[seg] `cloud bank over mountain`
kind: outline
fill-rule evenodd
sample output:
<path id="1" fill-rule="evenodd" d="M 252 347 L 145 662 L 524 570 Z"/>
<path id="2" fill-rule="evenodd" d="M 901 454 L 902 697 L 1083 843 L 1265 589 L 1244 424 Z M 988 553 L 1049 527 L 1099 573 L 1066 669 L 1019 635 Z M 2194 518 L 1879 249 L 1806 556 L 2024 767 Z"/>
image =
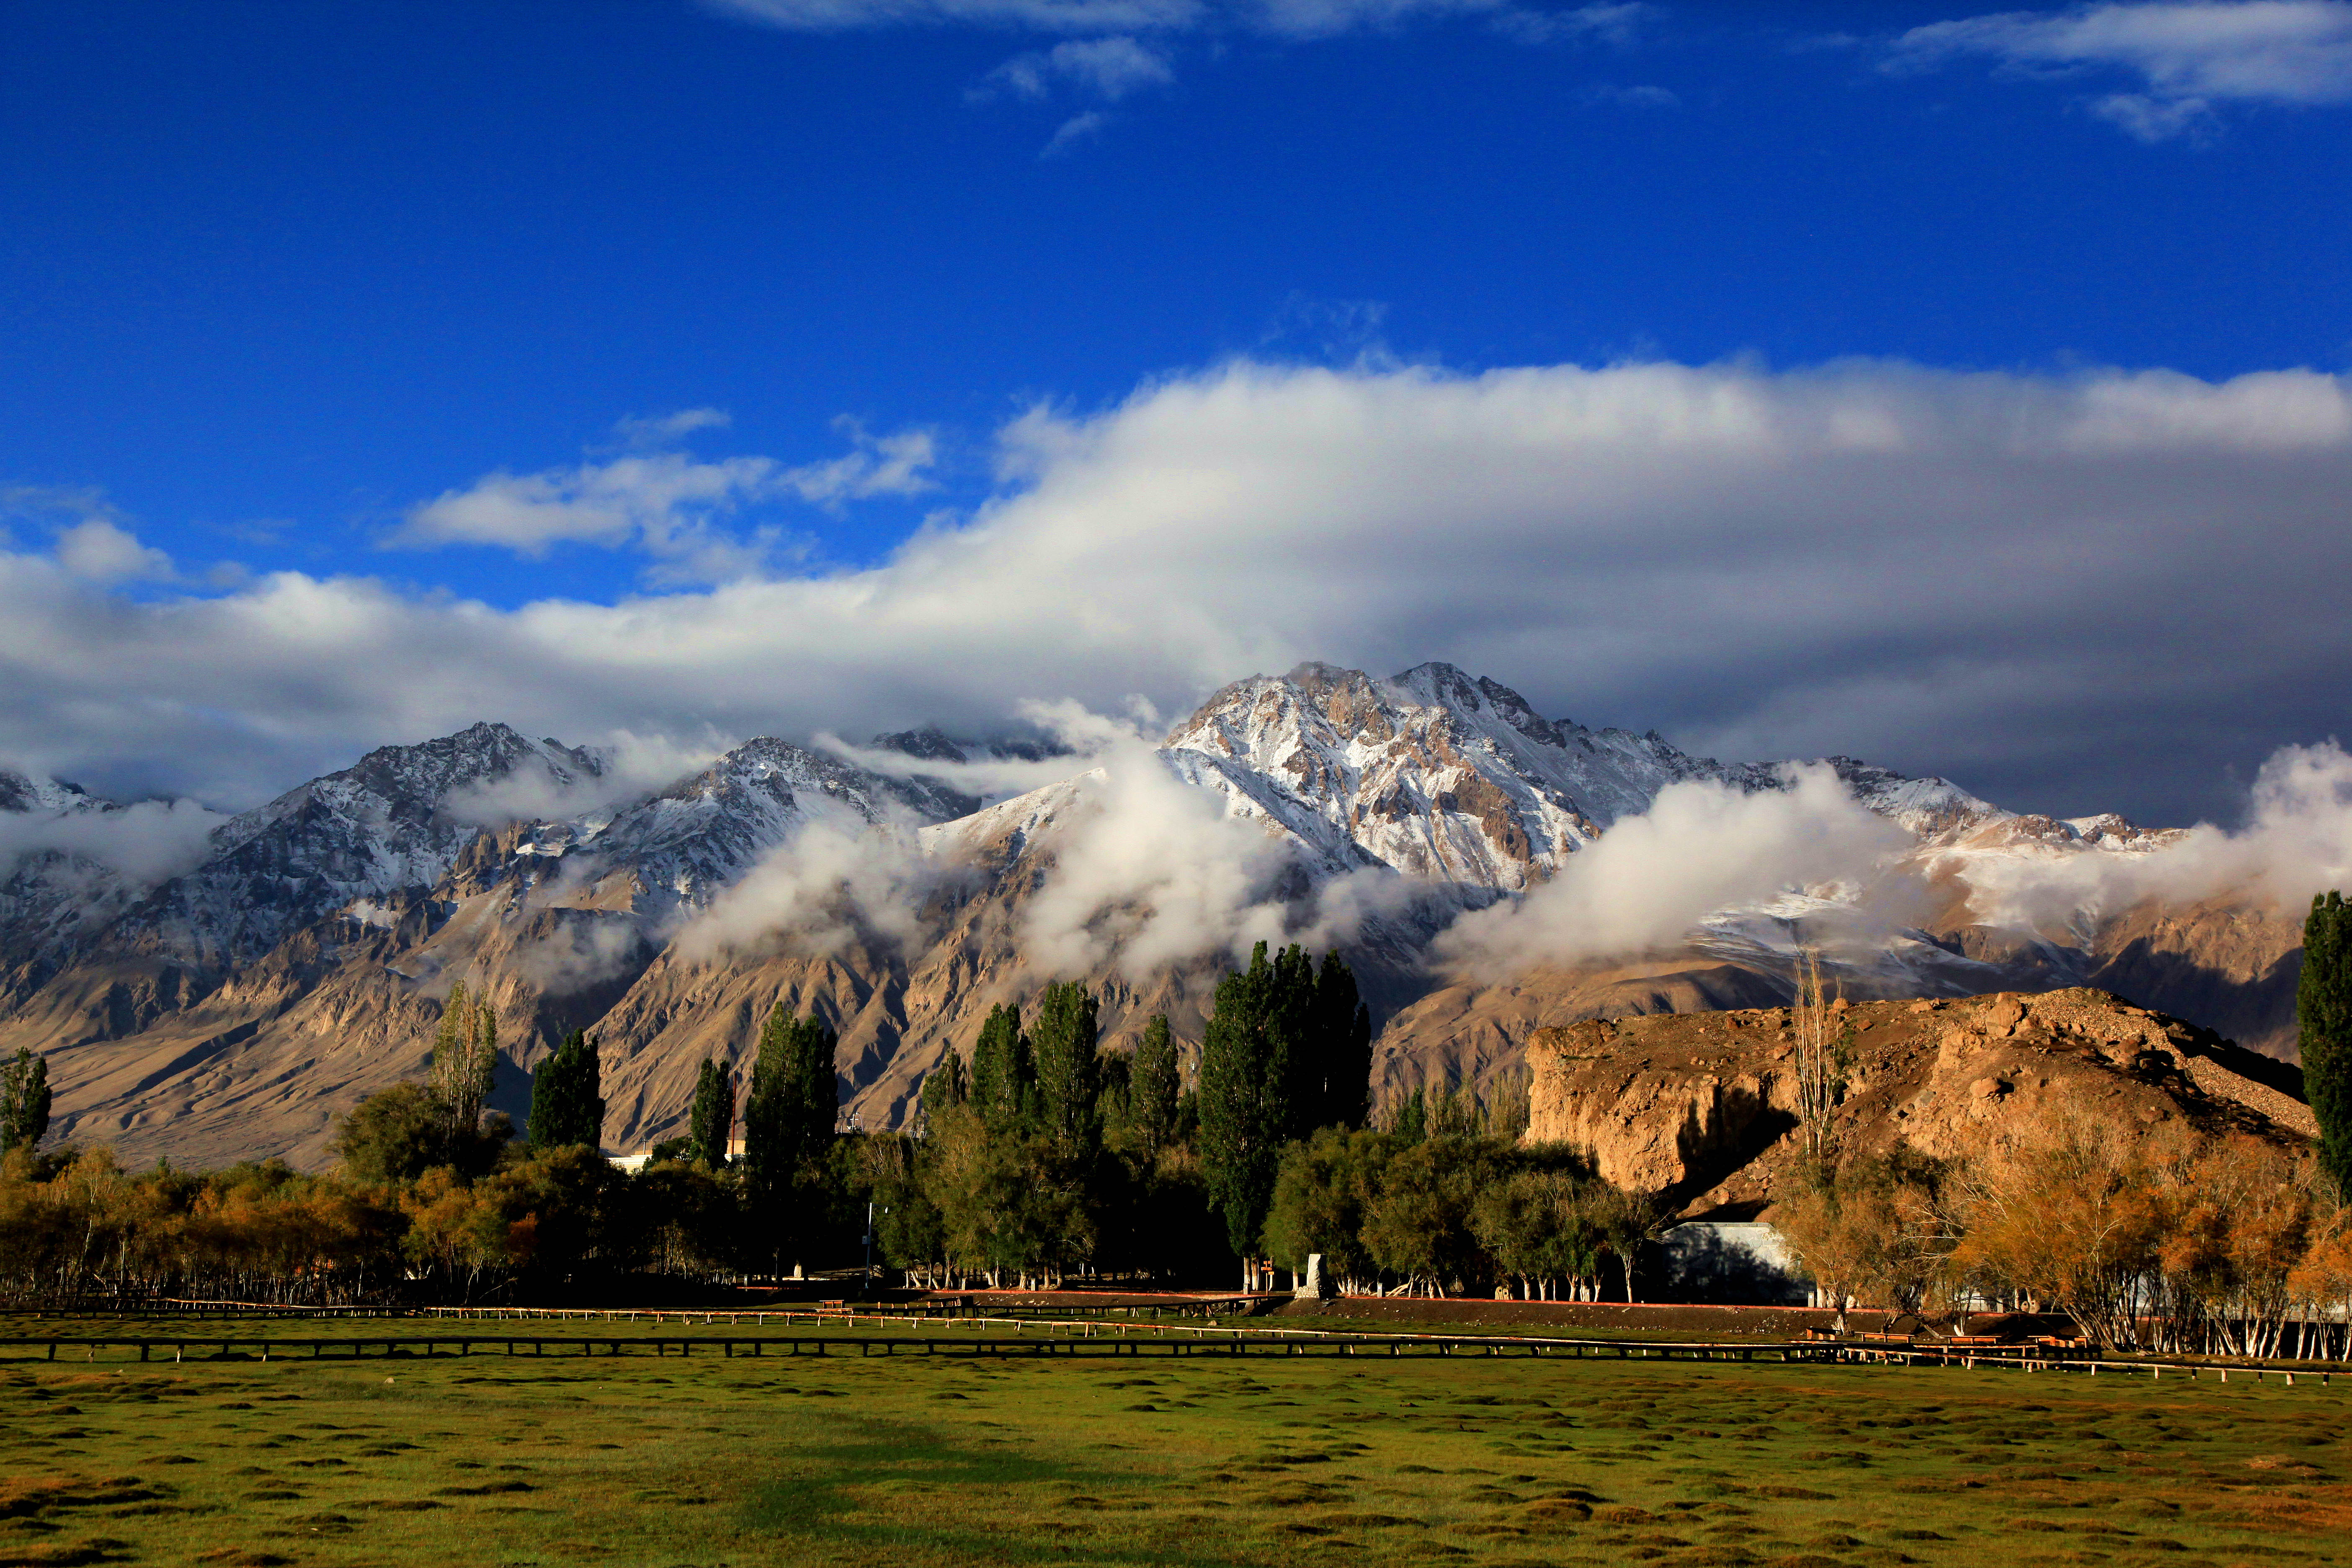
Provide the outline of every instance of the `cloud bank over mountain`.
<path id="1" fill-rule="evenodd" d="M 1657 725 L 1687 747 L 1730 758 L 1853 752 L 2057 814 L 2116 807 L 2159 822 L 2228 811 L 2230 770 L 2335 731 L 2352 644 L 2334 601 L 2352 559 L 2339 499 L 2352 489 L 2352 394 L 2340 377 L 2294 370 L 2210 383 L 2167 372 L 1956 373 L 1872 361 L 1780 372 L 1748 364 L 1550 366 L 1459 374 L 1424 366 L 1316 369 L 1241 361 L 1155 382 L 1096 413 L 1035 406 L 995 433 L 996 493 L 967 513 L 940 515 L 879 564 L 801 576 L 750 563 L 726 582 L 601 604 L 549 600 L 509 610 L 357 577 L 276 573 L 225 593 L 106 585 L 65 559 L 82 544 L 20 536 L 0 559 L 0 758 L 31 770 L 247 804 L 388 737 L 425 737 L 494 714 L 537 734 L 709 737 L 939 721 L 971 733 L 1037 698 L 1179 712 L 1227 679 L 1317 656 L 1390 668 L 1433 657 L 1497 673 L 1550 714 Z M 614 462 L 559 493 L 522 495 L 510 514 L 459 504 L 531 487 L 497 475 L 415 512 L 530 550 L 562 534 L 660 553 L 646 519 L 677 496 L 675 467 Z M 706 509 L 695 526 L 724 543 L 724 509 Z"/>

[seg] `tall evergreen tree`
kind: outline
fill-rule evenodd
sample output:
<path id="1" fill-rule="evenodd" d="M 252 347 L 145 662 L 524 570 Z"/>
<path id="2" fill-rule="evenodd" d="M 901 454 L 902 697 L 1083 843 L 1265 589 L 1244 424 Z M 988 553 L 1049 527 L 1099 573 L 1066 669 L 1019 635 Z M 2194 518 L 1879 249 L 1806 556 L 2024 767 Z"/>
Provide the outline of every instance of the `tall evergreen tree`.
<path id="1" fill-rule="evenodd" d="M 51 1100 L 46 1060 L 20 1045 L 14 1058 L 0 1068 L 0 1155 L 19 1148 L 30 1151 L 37 1144 L 48 1127 Z"/>
<path id="2" fill-rule="evenodd" d="M 1269 1069 L 1276 1085 L 1275 1121 L 1284 1142 L 1306 1138 L 1319 1121 L 1325 1100 L 1321 1040 L 1317 1026 L 1314 964 L 1295 942 L 1274 956 L 1267 982 L 1259 994 L 1260 1026 L 1266 1035 Z"/>
<path id="3" fill-rule="evenodd" d="M 689 1158 L 715 1171 L 727 1167 L 735 1117 L 735 1095 L 731 1071 L 726 1067 L 707 1058 L 699 1066 L 688 1121 Z"/>
<path id="4" fill-rule="evenodd" d="M 577 1028 L 534 1070 L 528 1131 L 530 1142 L 541 1149 L 572 1146 L 599 1147 L 605 1107 L 601 1093 L 601 1066 L 594 1040 Z"/>
<path id="5" fill-rule="evenodd" d="M 984 1022 L 972 1054 L 971 1076 L 971 1102 L 992 1128 L 1023 1127 L 1034 1121 L 1037 1108 L 1037 1079 L 1032 1042 L 1021 1027 L 1018 1008 L 1002 1003 L 993 1008 Z"/>
<path id="6" fill-rule="evenodd" d="M 1147 1022 L 1141 1040 L 1134 1051 L 1129 1071 L 1129 1116 L 1134 1126 L 1141 1132 L 1147 1150 L 1154 1155 L 1174 1139 L 1181 1073 L 1177 1048 L 1165 1015 L 1155 1015 Z"/>
<path id="7" fill-rule="evenodd" d="M 1351 968 L 1335 952 L 1327 952 L 1315 984 L 1313 1005 L 1316 1058 L 1320 1077 L 1321 1102 L 1312 1125 L 1357 1129 L 1365 1126 L 1369 1109 L 1371 1058 L 1371 1033 L 1369 1009 L 1360 1001 Z"/>
<path id="8" fill-rule="evenodd" d="M 814 1016 L 793 1016 L 779 1002 L 761 1029 L 744 1115 L 746 1192 L 757 1222 L 772 1240 L 778 1260 L 799 1252 L 814 1232 L 802 1211 L 804 1198 L 821 1189 L 838 1118 L 837 1038 L 834 1030 Z"/>
<path id="9" fill-rule="evenodd" d="M 1230 1246 L 1244 1258 L 1253 1254 L 1270 1199 L 1288 1120 L 1286 1057 L 1269 1021 L 1276 988 L 1276 972 L 1263 942 L 1256 944 L 1247 969 L 1227 973 L 1218 984 L 1203 1037 L 1200 1085 L 1200 1151 L 1212 1204 L 1224 1220 Z"/>
<path id="10" fill-rule="evenodd" d="M 1200 1093 L 1202 1159 L 1215 1205 L 1224 1216 L 1236 1250 L 1249 1250 L 1268 1203 L 1282 1145 L 1307 1138 L 1320 1126 L 1362 1127 L 1369 1105 L 1370 1012 L 1360 1001 L 1352 973 L 1337 953 L 1328 953 L 1318 974 L 1315 964 L 1296 943 L 1271 957 L 1260 942 L 1246 970 L 1230 973 L 1221 982 L 1203 1045 Z"/>
<path id="11" fill-rule="evenodd" d="M 1101 1082 L 1097 1001 L 1079 982 L 1050 984 L 1043 993 L 1031 1038 L 1038 1088 L 1038 1105 L 1043 1127 L 1065 1153 L 1085 1160 L 1100 1148 L 1101 1126 L 1097 1103 Z"/>
<path id="12" fill-rule="evenodd" d="M 2306 1095 L 2320 1130 L 2319 1161 L 2346 1202 L 2352 1203 L 2352 908 L 2338 890 L 2315 898 L 2305 923 L 2302 966 L 2297 993 L 2299 1049 Z"/>

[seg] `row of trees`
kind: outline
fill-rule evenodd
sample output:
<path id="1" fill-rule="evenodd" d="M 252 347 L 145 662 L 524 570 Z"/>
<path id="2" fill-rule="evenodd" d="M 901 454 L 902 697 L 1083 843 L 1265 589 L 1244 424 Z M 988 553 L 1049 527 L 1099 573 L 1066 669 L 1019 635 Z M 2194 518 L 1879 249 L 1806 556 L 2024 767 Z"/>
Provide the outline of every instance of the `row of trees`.
<path id="1" fill-rule="evenodd" d="M 1922 1311 L 1990 1300 L 2062 1312 L 2100 1345 L 2178 1353 L 2344 1355 L 2352 1296 L 2352 1215 L 2319 1162 L 2243 1133 L 2202 1134 L 2179 1122 L 2125 1128 L 2080 1111 L 2026 1137 L 1990 1142 L 1952 1161 L 1933 1161 L 1906 1151 L 1821 1173 L 1774 1217 L 1828 1300 Z"/>
<path id="2" fill-rule="evenodd" d="M 275 1161 L 206 1173 L 121 1170 L 110 1151 L 12 1152 L 0 1165 L 0 1293 L 30 1300 L 168 1297 L 321 1305 L 395 1298 L 449 1300 L 544 1299 L 589 1285 L 609 1289 L 645 1271 L 708 1279 L 729 1263 L 715 1244 L 742 1231 L 739 1202 L 706 1173 L 678 1165 L 629 1177 L 588 1146 L 548 1148 L 508 1142 L 494 1168 L 469 1175 L 454 1165 L 436 1165 L 403 1183 L 365 1180 L 348 1168 L 322 1174 L 299 1173 Z"/>
<path id="3" fill-rule="evenodd" d="M 1407 1096 L 1371 1126 L 1369 1015 L 1345 963 L 1329 954 L 1318 966 L 1297 947 L 1273 954 L 1261 943 L 1247 965 L 1223 977 L 1189 1085 L 1164 1016 L 1150 1019 L 1131 1056 L 1098 1052 L 1094 1000 L 1075 984 L 1047 987 L 1026 1029 L 1017 1010 L 1002 1006 L 988 1018 L 968 1059 L 954 1054 L 922 1086 L 922 1123 L 910 1137 L 866 1142 L 884 1256 L 919 1279 L 1050 1282 L 1078 1270 L 1195 1272 L 1238 1255 L 1248 1284 L 1265 1284 L 1275 1263 L 1297 1270 L 1317 1254 L 1345 1289 L 1483 1290 L 1513 1279 L 1529 1295 L 1597 1294 L 1605 1262 L 1624 1286 L 1642 1239 L 1657 1228 L 1654 1205 L 1609 1186 L 1567 1150 L 1519 1148 L 1525 1120 L 1525 1079 L 1508 1082 L 1494 1110 L 1460 1094 Z"/>
<path id="4" fill-rule="evenodd" d="M 1356 1295 L 1381 1289 L 1394 1277 L 1400 1289 L 1434 1296 L 1453 1291 L 1485 1293 L 1500 1287 L 1527 1299 L 1600 1300 L 1606 1274 L 1612 1275 L 1629 1300 L 1641 1247 L 1656 1235 L 1664 1215 L 1656 1203 L 1599 1180 L 1580 1152 L 1559 1145 L 1530 1147 L 1479 1127 L 1420 1134 L 1401 1116 L 1381 1130 L 1327 1128 L 1284 1151 L 1263 1236 L 1266 1251 L 1293 1264 L 1318 1253 L 1340 1291 Z"/>
<path id="5" fill-rule="evenodd" d="M 918 1280 L 1052 1283 L 1079 1273 L 1200 1279 L 1322 1252 L 1349 1282 L 1478 1285 L 1507 1274 L 1576 1288 L 1608 1247 L 1585 1235 L 1601 1189 L 1570 1162 L 1517 1153 L 1511 1133 L 1462 1097 L 1410 1097 L 1376 1131 L 1369 1128 L 1370 1017 L 1344 962 L 1260 948 L 1225 981 L 1193 1059 L 1156 1016 L 1130 1053 L 1101 1049 L 1097 999 L 1075 983 L 1047 986 L 1029 1013 L 1003 1005 L 922 1084 L 916 1124 L 904 1133 L 839 1133 L 835 1037 L 821 1021 L 775 1010 L 761 1026 L 740 1097 L 727 1063 L 702 1063 L 686 1137 L 663 1145 L 640 1173 L 624 1175 L 596 1152 L 604 1112 L 595 1041 L 575 1032 L 537 1068 L 526 1141 L 485 1104 L 499 1037 L 492 1009 L 460 987 L 447 1000 L 425 1078 L 372 1095 L 338 1124 L 335 1172 L 311 1177 L 269 1163 L 205 1174 L 122 1172 L 104 1152 L 15 1156 L 0 1184 L 0 1264 L 14 1289 L 341 1300 L 397 1289 L 449 1298 L 537 1292 L 642 1270 L 711 1279 L 856 1261 L 871 1247 Z M 1524 1238 L 1549 1225 L 1577 1236 L 1556 1262 Z M 1507 1214 L 1488 1189 L 1514 1194 Z"/>

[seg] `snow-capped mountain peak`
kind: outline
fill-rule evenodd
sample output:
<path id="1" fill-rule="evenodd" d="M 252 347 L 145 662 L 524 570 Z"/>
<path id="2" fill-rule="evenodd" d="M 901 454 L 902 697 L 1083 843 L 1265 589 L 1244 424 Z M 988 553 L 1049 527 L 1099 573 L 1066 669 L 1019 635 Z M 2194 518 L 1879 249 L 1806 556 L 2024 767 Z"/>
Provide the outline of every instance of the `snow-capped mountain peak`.
<path id="1" fill-rule="evenodd" d="M 79 786 L 66 781 L 33 775 L 0 766 L 0 812 L 25 815 L 40 813 L 63 814 L 103 809 L 110 804 L 89 795 Z"/>

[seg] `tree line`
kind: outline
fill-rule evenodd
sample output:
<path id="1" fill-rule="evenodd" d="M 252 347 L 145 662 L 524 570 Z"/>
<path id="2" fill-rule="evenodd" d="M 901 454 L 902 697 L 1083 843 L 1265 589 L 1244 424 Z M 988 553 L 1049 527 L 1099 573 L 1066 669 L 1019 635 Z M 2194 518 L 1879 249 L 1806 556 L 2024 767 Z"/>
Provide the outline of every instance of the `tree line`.
<path id="1" fill-rule="evenodd" d="M 1638 1197 L 1606 1187 L 1569 1151 L 1523 1149 L 1524 1083 L 1490 1106 L 1462 1093 L 1410 1096 L 1372 1115 L 1370 1014 L 1344 960 L 1260 946 L 1221 981 L 1200 1043 L 1191 1050 L 1155 1016 L 1129 1052 L 1102 1048 L 1097 998 L 1075 982 L 1047 985 L 1028 1010 L 1003 1004 L 920 1084 L 916 1115 L 904 1131 L 840 1131 L 835 1034 L 823 1020 L 774 1008 L 751 1046 L 747 1075 L 717 1059 L 700 1063 L 685 1134 L 656 1146 L 641 1170 L 623 1173 L 598 1148 L 605 1110 L 595 1041 L 574 1031 L 535 1068 L 526 1137 L 485 1103 L 499 1050 L 497 1016 L 486 998 L 455 987 L 437 1023 L 427 1074 L 371 1095 L 337 1122 L 334 1170 L 310 1175 L 271 1161 L 212 1172 L 125 1171 L 106 1150 L 35 1152 L 36 1132 L 0 1164 L 0 1283 L 18 1296 L 97 1293 L 321 1302 L 387 1297 L 510 1300 L 615 1289 L 642 1277 L 727 1283 L 878 1261 L 917 1284 L 1049 1285 L 1101 1275 L 1194 1283 L 1235 1277 L 1258 1286 L 1319 1252 L 1332 1278 L 1352 1289 L 1484 1289 L 1508 1279 L 1533 1294 L 1595 1292 L 1608 1258 L 1623 1290 L 1639 1238 L 1656 1220 Z"/>

